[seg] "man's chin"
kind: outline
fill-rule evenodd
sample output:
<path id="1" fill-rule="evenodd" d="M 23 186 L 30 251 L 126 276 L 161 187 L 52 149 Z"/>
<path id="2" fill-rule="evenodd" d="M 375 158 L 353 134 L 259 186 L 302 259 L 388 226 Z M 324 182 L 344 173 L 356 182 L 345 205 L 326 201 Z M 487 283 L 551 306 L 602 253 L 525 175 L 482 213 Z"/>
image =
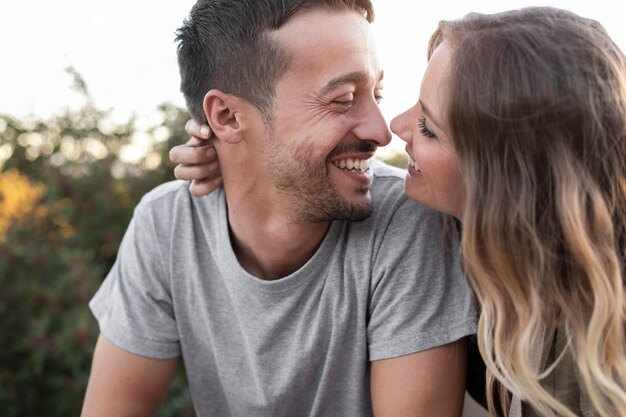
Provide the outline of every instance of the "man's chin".
<path id="1" fill-rule="evenodd" d="M 308 189 L 307 192 L 301 192 L 295 195 L 297 203 L 298 210 L 292 214 L 298 219 L 313 223 L 323 223 L 335 220 L 362 221 L 369 218 L 373 210 L 372 200 L 369 186 L 353 187 L 346 187 L 346 184 L 339 185 L 328 182 L 326 187 L 320 187 Z"/>
<path id="2" fill-rule="evenodd" d="M 336 213 L 335 220 L 361 221 L 365 220 L 371 216 L 373 210 L 373 206 L 369 190 L 363 193 L 359 198 L 348 200 L 344 200 L 343 203 Z"/>

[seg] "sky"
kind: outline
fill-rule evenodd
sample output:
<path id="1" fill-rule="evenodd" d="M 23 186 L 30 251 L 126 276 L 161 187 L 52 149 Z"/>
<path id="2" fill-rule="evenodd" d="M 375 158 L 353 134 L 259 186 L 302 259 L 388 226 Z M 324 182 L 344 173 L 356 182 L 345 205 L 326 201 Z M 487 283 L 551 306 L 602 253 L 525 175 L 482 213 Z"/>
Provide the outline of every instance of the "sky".
<path id="1" fill-rule="evenodd" d="M 18 117 L 33 115 L 44 117 L 59 113 L 66 108 L 79 108 L 81 98 L 71 89 L 72 79 L 63 69 L 72 65 L 85 79 L 98 108 L 112 109 L 115 120 L 124 121 L 133 113 L 138 117 L 139 124 L 148 127 L 155 121 L 155 109 L 161 103 L 169 101 L 184 107 L 184 101 L 179 91 L 179 78 L 175 51 L 174 32 L 182 23 L 195 0 L 110 0 L 106 1 L 82 0 L 1 0 L 0 5 L 0 57 L 0 112 Z M 439 20 L 458 18 L 471 11 L 494 12 L 533 5 L 546 5 L 564 8 L 601 22 L 619 46 L 626 52 L 626 26 L 621 13 L 609 4 L 613 0 L 557 0 L 542 2 L 510 0 L 484 1 L 439 0 L 435 2 L 407 0 L 373 0 L 376 13 L 375 29 L 379 42 L 379 51 L 385 74 L 385 87 L 382 111 L 388 121 L 417 101 L 420 81 L 426 66 L 426 45 Z M 391 147 L 403 147 L 402 142 L 395 138 Z"/>

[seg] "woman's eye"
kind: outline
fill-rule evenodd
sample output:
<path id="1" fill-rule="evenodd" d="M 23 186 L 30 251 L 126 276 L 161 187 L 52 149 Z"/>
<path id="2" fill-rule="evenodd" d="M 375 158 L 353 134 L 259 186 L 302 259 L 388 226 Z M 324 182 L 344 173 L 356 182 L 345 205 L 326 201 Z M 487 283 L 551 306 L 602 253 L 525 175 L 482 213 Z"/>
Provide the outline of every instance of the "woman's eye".
<path id="1" fill-rule="evenodd" d="M 435 139 L 438 137 L 426 126 L 426 122 L 425 118 L 420 118 L 418 121 L 418 127 L 422 135 L 430 139 Z"/>

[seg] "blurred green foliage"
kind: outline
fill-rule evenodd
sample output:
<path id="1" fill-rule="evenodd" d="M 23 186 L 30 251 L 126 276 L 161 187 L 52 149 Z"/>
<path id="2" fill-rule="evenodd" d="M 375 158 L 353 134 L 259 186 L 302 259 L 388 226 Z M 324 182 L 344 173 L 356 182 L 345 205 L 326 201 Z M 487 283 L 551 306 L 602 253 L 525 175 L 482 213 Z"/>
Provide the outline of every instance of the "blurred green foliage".
<path id="1" fill-rule="evenodd" d="M 172 167 L 167 158 L 169 147 L 185 142 L 184 123 L 189 118 L 185 110 L 169 105 L 159 107 L 160 122 L 146 132 L 140 133 L 135 129 L 135 119 L 120 124 L 112 121 L 111 112 L 96 109 L 79 74 L 73 73 L 75 84 L 85 97 L 84 107 L 44 120 L 33 117 L 24 121 L 0 114 L 0 410 L 3 417 L 51 416 L 79 416 L 99 327 L 86 306 L 114 262 L 117 249 L 135 206 L 143 194 L 158 184 L 173 179 Z M 194 416 L 182 370 L 159 414 L 163 416 Z M 151 142 L 144 155 L 128 163 L 123 157 L 138 134 Z"/>
<path id="2" fill-rule="evenodd" d="M 135 206 L 144 193 L 161 183 L 173 179 L 172 168 L 167 155 L 171 147 L 187 140 L 183 125 L 189 117 L 185 110 L 166 104 L 159 107 L 160 122 L 146 132 L 138 133 L 133 119 L 121 124 L 112 121 L 111 112 L 96 109 L 81 76 L 69 68 L 76 89 L 86 98 L 80 110 L 66 110 L 63 114 L 47 119 L 32 118 L 19 120 L 7 115 L 0 115 L 0 408 L 3 417 L 58 416 L 79 415 L 88 378 L 94 345 L 99 331 L 87 305 L 115 260 L 117 249 Z M 182 369 L 158 415 L 186 417 L 194 414 Z M 138 134 L 150 144 L 140 156 L 130 161 L 124 158 Z M 406 157 L 392 156 L 389 162 L 406 167 Z"/>

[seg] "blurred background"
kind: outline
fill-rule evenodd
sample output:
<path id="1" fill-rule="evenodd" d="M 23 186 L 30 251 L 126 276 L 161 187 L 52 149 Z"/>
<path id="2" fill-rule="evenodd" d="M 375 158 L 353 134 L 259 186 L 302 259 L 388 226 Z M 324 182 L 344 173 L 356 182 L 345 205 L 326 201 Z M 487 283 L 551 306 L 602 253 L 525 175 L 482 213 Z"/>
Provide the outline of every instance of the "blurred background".
<path id="1" fill-rule="evenodd" d="M 188 117 L 178 87 L 179 80 L 175 54 L 174 33 L 195 1 L 181 0 L 156 3 L 145 0 L 96 2 L 91 0 L 28 0 L 0 3 L 0 52 L 3 58 L 0 67 L 0 408 L 4 417 L 79 415 L 98 326 L 86 306 L 114 261 L 118 246 L 139 197 L 158 184 L 173 179 L 173 168 L 166 155 L 172 146 L 187 140 L 183 127 Z M 438 20 L 459 17 L 470 11 L 492 12 L 542 3 L 517 1 L 442 1 L 429 3 L 383 0 L 374 0 L 381 58 L 385 71 L 385 91 L 382 109 L 388 120 L 417 101 L 428 39 Z M 621 48 L 626 50 L 626 34 L 622 16 L 606 1 L 587 2 L 562 0 L 543 4 L 566 8 L 601 22 Z M 193 416 L 182 370 L 159 416 Z M 391 145 L 377 155 L 402 167 L 405 163 L 402 142 L 395 138 Z"/>

